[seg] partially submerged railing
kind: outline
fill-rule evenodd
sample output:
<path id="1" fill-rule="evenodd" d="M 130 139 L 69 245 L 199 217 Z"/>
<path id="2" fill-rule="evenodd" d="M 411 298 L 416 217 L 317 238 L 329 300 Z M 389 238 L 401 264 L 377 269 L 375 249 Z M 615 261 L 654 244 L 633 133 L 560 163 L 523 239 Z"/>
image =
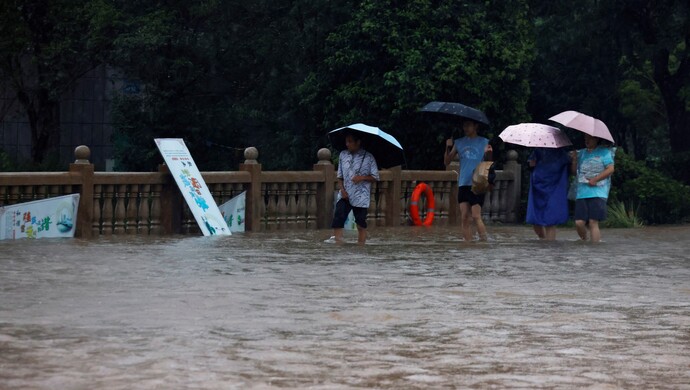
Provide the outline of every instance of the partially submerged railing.
<path id="1" fill-rule="evenodd" d="M 158 172 L 148 173 L 118 172 L 94 172 L 94 166 L 89 162 L 90 150 L 85 145 L 75 149 L 76 160 L 70 167 L 68 172 L 30 173 L 22 172 L 0 173 L 0 206 L 76 193 L 81 193 L 78 215 L 76 236 L 81 237 L 129 234 L 159 235 L 164 234 L 199 234 L 200 230 L 166 166 L 162 165 Z M 253 147 L 245 149 L 245 161 L 236 172 L 202 172 L 203 177 L 217 204 L 221 204 L 246 190 L 246 230 L 318 229 L 330 227 L 337 184 L 335 168 L 331 162 L 331 152 L 327 149 L 318 150 L 318 161 L 310 171 L 264 172 L 257 160 L 259 151 Z M 459 224 L 457 198 L 457 175 L 452 170 L 438 171 L 404 170 L 397 167 L 381 171 L 381 180 L 372 186 L 372 200 L 369 212 L 369 221 L 372 226 L 397 226 L 409 223 L 409 199 L 416 185 L 423 181 L 432 188 L 435 200 L 435 215 L 434 224 L 455 225 Z M 520 190 L 520 166 L 517 162 L 517 153 L 510 151 L 503 170 L 498 170 L 494 191 L 487 194 L 482 216 L 489 221 L 516 222 Z M 423 203 L 419 210 L 426 210 Z M 457 165 L 451 169 L 458 171 Z"/>

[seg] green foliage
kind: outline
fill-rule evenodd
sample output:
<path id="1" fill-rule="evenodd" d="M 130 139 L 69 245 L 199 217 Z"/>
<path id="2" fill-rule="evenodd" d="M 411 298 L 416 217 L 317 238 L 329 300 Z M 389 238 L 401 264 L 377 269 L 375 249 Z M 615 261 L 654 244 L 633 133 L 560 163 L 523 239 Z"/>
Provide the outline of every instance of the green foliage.
<path id="1" fill-rule="evenodd" d="M 15 170 L 11 161 L 8 155 L 4 150 L 0 149 L 0 172 L 10 172 L 14 170 Z"/>
<path id="2" fill-rule="evenodd" d="M 453 129 L 460 126 L 457 118 L 432 117 L 418 112 L 419 108 L 433 100 L 461 102 L 484 110 L 497 128 L 528 117 L 525 106 L 529 93 L 527 75 L 533 59 L 533 49 L 526 3 L 522 1 L 457 2 L 453 1 L 362 1 L 349 20 L 328 36 L 327 56 L 323 64 L 314 71 L 301 87 L 302 101 L 320 120 L 321 132 L 354 122 L 362 122 L 380 127 L 397 137 L 406 150 L 409 167 L 441 169 L 444 139 L 451 136 Z"/>
<path id="3" fill-rule="evenodd" d="M 51 172 L 66 171 L 69 167 L 60 163 L 58 154 L 54 152 L 49 154 L 40 162 L 27 161 L 15 162 L 4 150 L 0 149 L 0 172 Z"/>
<path id="4" fill-rule="evenodd" d="M 626 208 L 625 204 L 620 202 L 612 201 L 608 206 L 608 213 L 607 218 L 604 224 L 606 227 L 615 228 L 639 228 L 644 226 L 643 221 L 638 216 L 638 212 L 631 207 Z"/>
<path id="5" fill-rule="evenodd" d="M 690 167 L 690 152 L 676 153 L 672 153 L 668 152 L 656 158 L 647 158 L 647 165 L 665 174 L 666 175 L 686 184 L 690 183 L 690 169 L 679 169 L 679 167 Z"/>
<path id="6" fill-rule="evenodd" d="M 321 61 L 325 37 L 347 14 L 350 2 L 304 1 L 209 2 L 201 4 L 176 3 L 146 7 L 131 5 L 123 10 L 128 14 L 126 33 L 120 35 L 115 43 L 115 65 L 129 77 L 144 85 L 140 96 L 117 100 L 115 122 L 118 156 L 125 156 L 131 144 L 136 146 L 148 160 L 141 163 L 125 159 L 121 161 L 122 169 L 155 169 L 157 152 L 150 137 L 184 137 L 200 167 L 207 169 L 233 169 L 242 158 L 241 151 L 248 146 L 257 146 L 264 169 L 299 169 L 311 166 L 316 158 L 316 151 L 325 141 L 324 133 L 314 130 L 314 120 L 307 107 L 300 105 L 298 87 L 312 68 Z M 136 104 L 126 101 L 136 99 Z"/>
<path id="7" fill-rule="evenodd" d="M 641 2 L 637 0 L 620 0 L 615 2 L 603 2 L 603 12 L 624 52 L 626 61 L 633 68 L 654 82 L 660 98 L 663 102 L 663 112 L 671 149 L 675 152 L 690 152 L 690 53 L 688 49 L 690 25 L 690 3 L 685 0 L 671 0 L 656 2 Z"/>
<path id="8" fill-rule="evenodd" d="M 60 146 L 59 101 L 62 94 L 72 89 L 79 78 L 106 60 L 115 31 L 117 13 L 112 4 L 103 0 L 89 0 L 85 1 L 65 0 L 50 1 L 38 0 L 7 0 L 0 3 L 0 78 L 2 87 L 10 91 L 7 95 L 16 101 L 28 121 L 32 137 L 32 158 L 35 163 L 40 163 Z"/>
<path id="9" fill-rule="evenodd" d="M 638 217 L 651 224 L 664 223 L 673 223 L 686 222 L 690 213 L 690 186 L 685 185 L 655 170 L 648 167 L 642 162 L 636 161 L 630 156 L 620 150 L 616 153 L 615 164 L 615 171 L 612 179 L 611 200 L 630 205 L 638 204 Z"/>
<path id="10" fill-rule="evenodd" d="M 611 44 L 611 39 L 602 38 L 611 35 L 611 29 L 601 15 L 602 3 L 594 0 L 584 0 L 576 2 L 557 1 L 553 2 L 531 1 L 531 10 L 535 25 L 535 36 L 537 57 L 530 76 L 531 89 L 532 93 L 529 104 L 529 110 L 535 121 L 546 123 L 549 117 L 566 110 L 574 110 L 583 112 L 601 119 L 606 123 L 616 139 L 620 139 L 621 121 L 616 110 L 618 103 L 619 64 L 621 56 L 621 48 Z"/>
<path id="11" fill-rule="evenodd" d="M 563 110 L 578 110 L 600 118 L 607 124 L 618 144 L 624 146 L 638 159 L 658 159 L 669 155 L 670 151 L 678 152 L 690 146 L 690 104 L 687 91 L 690 85 L 690 50 L 687 50 L 687 33 L 690 29 L 690 8 L 687 1 L 642 2 L 635 0 L 621 0 L 606 2 L 585 0 L 577 2 L 549 2 L 531 1 L 531 8 L 535 22 L 537 57 L 530 79 L 532 93 L 529 110 L 537 121 L 545 121 L 551 116 Z"/>

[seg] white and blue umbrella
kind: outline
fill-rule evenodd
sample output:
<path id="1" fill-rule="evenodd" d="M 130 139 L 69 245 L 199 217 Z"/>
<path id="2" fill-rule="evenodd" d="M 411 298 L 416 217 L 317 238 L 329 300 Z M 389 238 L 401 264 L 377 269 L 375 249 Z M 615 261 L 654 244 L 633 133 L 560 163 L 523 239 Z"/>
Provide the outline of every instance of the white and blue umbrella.
<path id="1" fill-rule="evenodd" d="M 403 165 L 405 161 L 402 147 L 395 137 L 376 127 L 370 126 L 361 123 L 357 123 L 330 131 L 328 135 L 332 145 L 336 149 L 340 151 L 346 149 L 345 139 L 348 132 L 356 132 L 359 136 L 361 140 L 361 147 L 375 157 L 378 167 L 382 169 Z"/>

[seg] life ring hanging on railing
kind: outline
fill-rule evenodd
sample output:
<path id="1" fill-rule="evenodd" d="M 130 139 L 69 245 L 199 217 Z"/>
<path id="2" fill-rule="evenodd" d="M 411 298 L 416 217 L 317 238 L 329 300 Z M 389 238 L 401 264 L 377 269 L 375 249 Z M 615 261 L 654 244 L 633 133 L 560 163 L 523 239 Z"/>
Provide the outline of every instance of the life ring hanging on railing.
<path id="1" fill-rule="evenodd" d="M 422 225 L 427 226 L 431 225 L 434 217 L 435 205 L 435 199 L 431 187 L 422 182 L 417 185 L 412 193 L 409 211 L 414 225 L 418 226 Z M 419 203 L 422 192 L 426 199 L 426 206 L 427 204 L 426 215 L 424 221 L 421 220 L 419 212 Z"/>

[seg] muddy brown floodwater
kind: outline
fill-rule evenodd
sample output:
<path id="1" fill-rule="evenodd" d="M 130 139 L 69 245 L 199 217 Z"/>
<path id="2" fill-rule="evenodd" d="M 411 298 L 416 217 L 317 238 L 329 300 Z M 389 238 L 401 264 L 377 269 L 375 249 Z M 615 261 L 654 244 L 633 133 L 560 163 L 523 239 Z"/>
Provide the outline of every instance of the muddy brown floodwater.
<path id="1" fill-rule="evenodd" d="M 456 228 L 373 228 L 367 246 L 326 244 L 330 231 L 269 232 L 219 237 L 117 237 L 93 240 L 0 241 L 0 389 L 116 389 L 377 388 L 381 389 L 472 388 L 658 388 L 690 389 L 690 227 L 653 227 L 626 230 L 604 229 L 602 244 L 578 242 L 574 231 L 560 231 L 557 243 L 536 241 L 528 226 L 490 226 L 490 242 L 463 243 Z"/>

